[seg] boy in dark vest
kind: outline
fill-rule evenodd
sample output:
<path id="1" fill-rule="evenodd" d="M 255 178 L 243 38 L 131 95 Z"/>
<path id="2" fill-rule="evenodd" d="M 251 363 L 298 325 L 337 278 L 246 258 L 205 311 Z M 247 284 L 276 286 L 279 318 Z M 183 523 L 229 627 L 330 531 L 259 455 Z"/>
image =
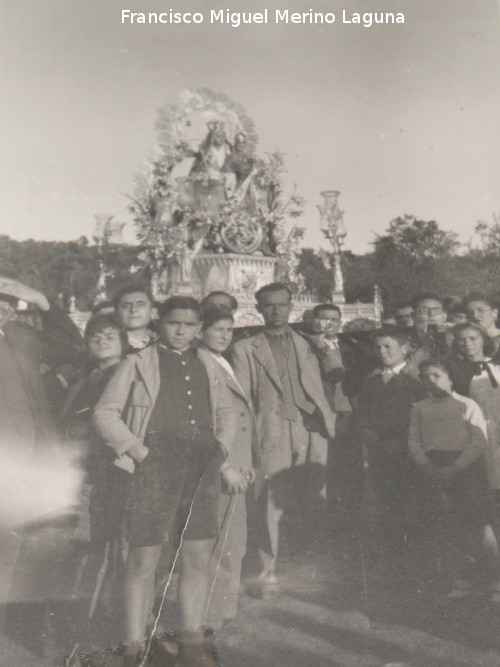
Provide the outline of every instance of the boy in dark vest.
<path id="1" fill-rule="evenodd" d="M 126 358 L 108 385 L 95 411 L 95 424 L 103 440 L 116 451 L 118 465 L 133 470 L 132 489 L 127 515 L 127 525 L 130 544 L 125 585 L 126 642 L 131 642 L 145 638 L 148 617 L 153 608 L 155 572 L 161 555 L 163 543 L 171 539 L 172 525 L 178 525 L 180 536 L 180 563 L 178 595 L 183 633 L 179 641 L 177 667 L 203 667 L 216 665 L 204 643 L 203 624 L 209 589 L 209 563 L 218 528 L 218 509 L 221 475 L 229 493 L 237 493 L 246 489 L 246 483 L 241 473 L 226 462 L 235 434 L 236 421 L 231 398 L 226 387 L 217 382 L 191 345 L 200 328 L 198 301 L 190 297 L 171 297 L 163 305 L 160 315 L 160 342 Z"/>

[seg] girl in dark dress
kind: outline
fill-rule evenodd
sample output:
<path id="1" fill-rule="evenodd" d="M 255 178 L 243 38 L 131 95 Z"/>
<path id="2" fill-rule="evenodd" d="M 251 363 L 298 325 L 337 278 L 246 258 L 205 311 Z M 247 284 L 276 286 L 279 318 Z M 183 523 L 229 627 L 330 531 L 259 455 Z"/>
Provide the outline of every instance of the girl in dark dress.
<path id="1" fill-rule="evenodd" d="M 62 433 L 67 443 L 79 452 L 82 475 L 81 493 L 76 511 L 77 519 L 73 536 L 76 564 L 72 596 L 78 598 L 91 598 L 91 617 L 107 570 L 116 574 L 116 568 L 110 567 L 111 561 L 120 562 L 119 538 L 123 520 L 129 474 L 113 465 L 113 454 L 100 440 L 90 424 L 93 410 L 120 361 L 126 348 L 126 336 L 112 315 L 97 315 L 88 322 L 84 336 L 85 357 L 81 380 L 70 389 L 60 420 Z"/>

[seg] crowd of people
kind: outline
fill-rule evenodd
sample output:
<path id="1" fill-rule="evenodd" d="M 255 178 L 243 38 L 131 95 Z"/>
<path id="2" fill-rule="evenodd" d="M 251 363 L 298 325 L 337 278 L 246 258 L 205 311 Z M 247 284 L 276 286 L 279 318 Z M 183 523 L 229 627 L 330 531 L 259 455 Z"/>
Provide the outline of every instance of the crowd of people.
<path id="1" fill-rule="evenodd" d="M 151 643 L 142 641 L 158 632 L 159 611 L 175 570 L 177 574 L 178 634 L 174 649 L 177 667 L 216 666 L 208 627 L 218 629 L 236 617 L 241 583 L 249 594 L 264 599 L 280 594 L 281 550 L 284 543 L 303 535 L 302 548 L 313 556 L 323 543 L 366 544 L 372 551 L 372 562 L 398 586 L 413 581 L 422 571 L 439 573 L 444 595 L 457 600 L 485 590 L 491 603 L 500 603 L 500 570 L 496 505 L 500 496 L 500 332 L 496 301 L 477 293 L 448 301 L 433 293 L 417 295 L 412 303 L 401 303 L 377 330 L 342 334 L 342 311 L 332 303 L 320 304 L 291 326 L 292 294 L 284 283 L 266 284 L 255 293 L 256 307 L 264 322 L 261 327 L 234 329 L 238 303 L 232 295 L 216 290 L 199 302 L 190 296 L 172 296 L 157 305 L 145 284 L 131 284 L 95 308 L 82 337 L 65 312 L 35 290 L 9 278 L 0 278 L 0 418 L 2 442 L 21 467 L 37 456 L 56 456 L 64 447 L 77 450 L 82 474 L 74 521 L 72 596 L 88 598 L 91 617 L 99 607 L 120 623 L 123 665 L 144 664 Z M 2 620 L 8 608 L 17 557 L 23 548 L 22 531 L 9 531 L 0 548 L 4 576 L 0 580 Z M 20 300 L 29 308 L 19 312 Z"/>

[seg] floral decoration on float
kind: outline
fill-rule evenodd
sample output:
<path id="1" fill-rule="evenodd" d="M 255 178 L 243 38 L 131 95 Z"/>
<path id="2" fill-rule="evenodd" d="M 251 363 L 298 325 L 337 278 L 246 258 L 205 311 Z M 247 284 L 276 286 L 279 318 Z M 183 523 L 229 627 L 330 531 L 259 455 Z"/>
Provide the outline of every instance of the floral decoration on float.
<path id="1" fill-rule="evenodd" d="M 193 262 L 200 253 L 259 255 L 277 258 L 281 273 L 279 277 L 300 287 L 304 281 L 297 273 L 297 249 L 304 230 L 296 225 L 303 212 L 304 199 L 294 192 L 285 200 L 283 180 L 285 169 L 283 154 L 277 152 L 256 156 L 258 139 L 253 122 L 241 106 L 222 93 L 203 89 L 182 91 L 176 102 L 159 110 L 157 124 L 158 142 L 136 179 L 129 209 L 133 216 L 142 248 L 139 258 L 155 280 L 161 282 L 169 263 L 176 261 L 179 265 L 183 280 L 189 281 Z"/>

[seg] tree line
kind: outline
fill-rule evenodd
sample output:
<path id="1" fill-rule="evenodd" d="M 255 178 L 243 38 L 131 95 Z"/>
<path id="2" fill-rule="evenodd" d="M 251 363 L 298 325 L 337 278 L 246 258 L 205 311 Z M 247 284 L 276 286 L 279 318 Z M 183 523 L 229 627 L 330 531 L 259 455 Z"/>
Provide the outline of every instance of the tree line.
<path id="1" fill-rule="evenodd" d="M 374 238 L 371 251 L 364 254 L 355 254 L 348 250 L 343 253 L 342 264 L 347 302 L 370 302 L 373 298 L 374 285 L 378 284 L 382 292 L 385 308 L 389 310 L 399 303 L 406 301 L 419 291 L 437 291 L 443 296 L 460 296 L 477 291 L 491 293 L 500 292 L 500 218 L 494 215 L 491 223 L 481 222 L 476 224 L 472 243 L 460 244 L 455 233 L 442 230 L 437 222 L 420 220 L 411 215 L 403 215 L 390 222 L 384 233 Z M 89 310 L 95 298 L 97 278 L 99 271 L 100 250 L 85 237 L 70 242 L 25 240 L 17 241 L 5 236 L 0 236 L 0 272 L 14 275 L 67 306 L 71 296 L 75 297 L 78 310 Z M 141 253 L 145 250 L 138 245 L 120 245 L 104 248 L 104 259 L 108 271 L 107 288 L 110 295 L 132 279 L 149 279 L 141 265 Z M 304 275 L 307 288 L 321 301 L 329 300 L 333 277 L 327 261 L 328 255 L 324 252 L 305 247 L 300 253 L 299 271 Z"/>
<path id="2" fill-rule="evenodd" d="M 413 215 L 403 215 L 390 222 L 383 235 L 376 235 L 372 244 L 373 250 L 363 255 L 356 255 L 347 250 L 343 255 L 342 264 L 347 302 L 365 302 L 373 300 L 373 290 L 375 283 L 381 288 L 385 309 L 390 311 L 398 304 L 410 300 L 417 292 L 428 291 L 437 292 L 444 297 L 462 297 L 468 293 L 477 292 L 492 294 L 500 293 L 500 218 L 494 215 L 492 223 L 480 222 L 476 224 L 472 239 L 466 244 L 460 244 L 456 233 L 442 230 L 437 222 L 419 220 Z M 327 271 L 319 253 L 310 249 L 303 249 L 301 257 L 300 269 L 305 277 L 308 289 L 315 291 L 319 300 L 327 300 L 332 282 L 331 270 Z"/>

